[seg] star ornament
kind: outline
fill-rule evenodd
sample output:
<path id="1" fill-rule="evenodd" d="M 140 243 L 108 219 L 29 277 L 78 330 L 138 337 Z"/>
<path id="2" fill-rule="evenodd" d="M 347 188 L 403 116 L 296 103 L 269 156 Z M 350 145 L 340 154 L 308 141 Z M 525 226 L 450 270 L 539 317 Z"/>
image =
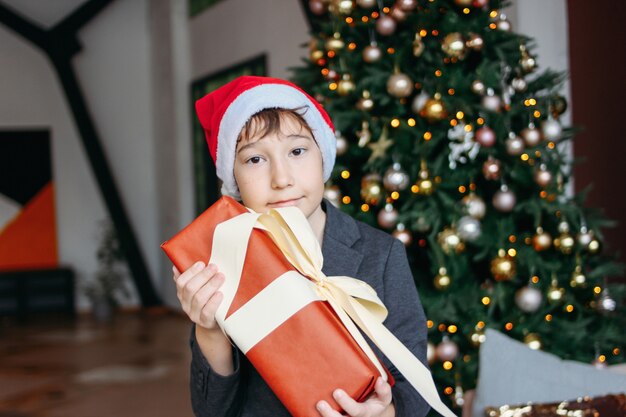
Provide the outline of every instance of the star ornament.
<path id="1" fill-rule="evenodd" d="M 370 163 L 375 160 L 379 159 L 385 156 L 388 148 L 394 144 L 392 140 L 388 138 L 386 129 L 384 129 L 380 137 L 375 143 L 371 143 L 367 145 L 372 151 L 367 163 Z"/>

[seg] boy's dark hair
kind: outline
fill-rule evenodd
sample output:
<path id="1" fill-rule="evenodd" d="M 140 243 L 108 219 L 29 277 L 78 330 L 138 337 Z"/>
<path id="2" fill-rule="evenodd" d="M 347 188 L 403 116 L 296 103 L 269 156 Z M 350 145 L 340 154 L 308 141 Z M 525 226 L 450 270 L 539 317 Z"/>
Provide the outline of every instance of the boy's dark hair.
<path id="1" fill-rule="evenodd" d="M 295 109 L 275 108 L 267 108 L 260 111 L 251 116 L 242 129 L 236 142 L 246 141 L 255 136 L 264 137 L 273 133 L 281 132 L 281 117 L 288 117 L 294 120 L 314 137 L 312 130 L 302 116 L 308 109 L 308 107 L 293 108 Z"/>

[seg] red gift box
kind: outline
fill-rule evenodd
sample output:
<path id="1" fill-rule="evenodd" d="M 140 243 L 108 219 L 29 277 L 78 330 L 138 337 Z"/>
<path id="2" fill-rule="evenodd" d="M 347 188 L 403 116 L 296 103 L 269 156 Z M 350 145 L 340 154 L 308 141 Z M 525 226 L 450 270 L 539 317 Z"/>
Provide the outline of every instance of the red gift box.
<path id="1" fill-rule="evenodd" d="M 341 410 L 332 397 L 332 390 L 341 388 L 358 401 L 363 401 L 374 389 L 374 384 L 380 373 L 377 367 L 363 351 L 326 301 L 314 301 L 305 306 L 244 353 L 291 414 L 297 417 L 319 416 L 314 406 L 320 400 L 326 400 L 335 410 Z M 229 197 L 222 197 L 189 225 L 161 246 L 179 271 L 185 271 L 198 260 L 208 262 L 212 252 L 214 231 L 218 224 L 247 212 L 246 208 Z M 295 269 L 264 230 L 253 229 L 250 235 L 240 282 L 235 295 L 228 309 L 227 318 L 244 306 L 276 279 Z M 275 299 L 276 309 L 289 300 Z M 387 370 L 388 382 L 393 385 L 393 379 Z"/>

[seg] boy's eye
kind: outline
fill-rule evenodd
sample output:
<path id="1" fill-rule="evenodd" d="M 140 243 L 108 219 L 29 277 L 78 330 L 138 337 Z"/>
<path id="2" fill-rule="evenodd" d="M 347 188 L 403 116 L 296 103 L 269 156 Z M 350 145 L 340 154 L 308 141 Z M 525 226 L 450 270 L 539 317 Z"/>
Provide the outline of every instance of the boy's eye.
<path id="1" fill-rule="evenodd" d="M 261 162 L 261 158 L 258 156 L 254 156 L 246 160 L 246 163 L 255 164 L 259 164 L 257 163 Z"/>
<path id="2" fill-rule="evenodd" d="M 303 155 L 306 151 L 306 149 L 304 148 L 297 148 L 291 151 L 294 156 L 299 156 Z"/>

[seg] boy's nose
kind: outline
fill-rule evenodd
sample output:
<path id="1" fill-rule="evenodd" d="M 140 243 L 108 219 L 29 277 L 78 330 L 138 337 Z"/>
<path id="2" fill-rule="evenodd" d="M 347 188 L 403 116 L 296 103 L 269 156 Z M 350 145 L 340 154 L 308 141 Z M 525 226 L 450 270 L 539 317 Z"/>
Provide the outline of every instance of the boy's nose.
<path id="1" fill-rule="evenodd" d="M 293 176 L 290 168 L 286 162 L 281 161 L 277 161 L 272 163 L 272 179 L 271 177 L 272 185 L 271 183 L 273 189 L 279 189 L 288 187 L 293 185 Z"/>

